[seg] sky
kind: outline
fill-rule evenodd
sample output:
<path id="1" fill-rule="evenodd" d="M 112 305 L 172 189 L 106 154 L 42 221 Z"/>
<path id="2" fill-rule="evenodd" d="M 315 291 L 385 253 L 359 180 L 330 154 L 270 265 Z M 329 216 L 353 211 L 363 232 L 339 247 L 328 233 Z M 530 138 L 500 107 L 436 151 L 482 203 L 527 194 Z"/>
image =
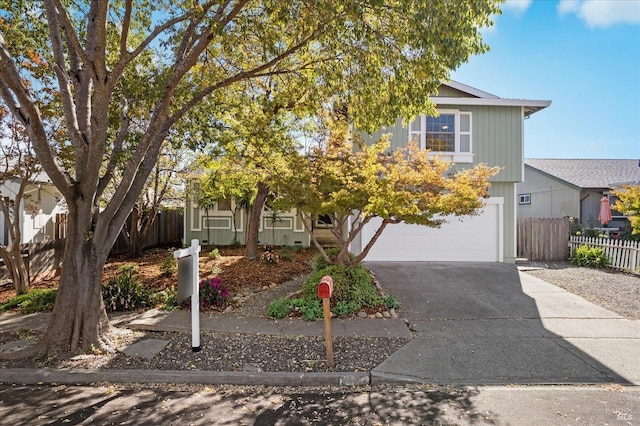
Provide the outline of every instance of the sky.
<path id="1" fill-rule="evenodd" d="M 640 159 L 640 0 L 508 0 L 502 5 L 503 13 L 494 18 L 494 26 L 483 30 L 484 41 L 490 46 L 490 51 L 482 55 L 473 57 L 452 74 L 452 79 L 503 98 L 511 98 L 552 101 L 550 106 L 534 114 L 525 121 L 525 158 Z"/>

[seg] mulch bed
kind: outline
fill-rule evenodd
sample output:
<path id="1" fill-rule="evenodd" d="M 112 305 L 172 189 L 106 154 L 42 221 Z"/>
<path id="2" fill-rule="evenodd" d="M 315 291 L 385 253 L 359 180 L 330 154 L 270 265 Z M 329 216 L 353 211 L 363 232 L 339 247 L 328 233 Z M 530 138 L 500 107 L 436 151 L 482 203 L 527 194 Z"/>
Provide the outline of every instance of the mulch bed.
<path id="1" fill-rule="evenodd" d="M 208 247 L 203 247 L 200 257 L 200 275 L 202 279 L 212 277 L 214 272 L 219 271 L 218 276 L 232 294 L 250 290 L 257 290 L 273 284 L 281 284 L 301 275 L 311 272 L 312 268 L 312 260 L 318 251 L 312 248 L 299 248 L 286 250 L 291 256 L 291 260 L 280 259 L 277 263 L 267 263 L 260 260 L 261 255 L 264 254 L 264 247 L 259 250 L 257 259 L 249 260 L 244 257 L 244 247 L 233 247 L 221 246 L 217 248 L 221 256 L 216 259 L 210 257 Z M 136 266 L 136 275 L 142 284 L 152 290 L 160 290 L 177 285 L 177 273 L 166 276 L 160 267 L 164 259 L 173 256 L 174 247 L 168 249 L 153 249 L 145 251 L 142 257 L 138 259 L 129 259 L 123 256 L 111 257 L 105 266 L 103 277 L 103 281 L 116 274 L 121 266 L 126 265 Z M 57 288 L 59 281 L 59 276 L 46 278 L 33 283 L 30 288 Z M 0 304 L 3 304 L 15 296 L 14 288 L 10 285 L 0 286 Z"/>

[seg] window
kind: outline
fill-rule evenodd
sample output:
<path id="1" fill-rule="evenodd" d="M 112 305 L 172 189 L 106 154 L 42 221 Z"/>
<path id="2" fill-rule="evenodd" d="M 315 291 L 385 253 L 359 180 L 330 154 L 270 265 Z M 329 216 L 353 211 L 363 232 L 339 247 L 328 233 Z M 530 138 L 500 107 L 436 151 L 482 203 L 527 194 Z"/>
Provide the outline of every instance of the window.
<path id="1" fill-rule="evenodd" d="M 332 226 L 332 222 L 331 217 L 330 215 L 319 215 L 316 221 L 316 227 L 321 228 L 327 228 Z"/>
<path id="2" fill-rule="evenodd" d="M 519 204 L 522 205 L 527 204 L 531 204 L 531 194 L 522 194 L 520 195 L 519 196 Z"/>
<path id="3" fill-rule="evenodd" d="M 452 154 L 455 161 L 466 162 L 472 162 L 472 116 L 471 112 L 463 112 L 456 110 L 438 110 L 439 116 L 435 117 L 427 116 L 419 116 L 410 124 L 409 133 L 409 140 L 416 143 L 423 149 L 428 149 L 439 154 Z"/>

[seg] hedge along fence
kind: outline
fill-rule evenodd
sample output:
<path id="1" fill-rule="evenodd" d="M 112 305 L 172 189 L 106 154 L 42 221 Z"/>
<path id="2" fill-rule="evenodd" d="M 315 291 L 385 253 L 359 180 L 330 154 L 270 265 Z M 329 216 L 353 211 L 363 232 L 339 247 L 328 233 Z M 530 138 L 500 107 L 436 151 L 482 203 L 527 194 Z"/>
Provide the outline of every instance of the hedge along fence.
<path id="1" fill-rule="evenodd" d="M 619 240 L 603 238 L 598 238 L 579 236 L 571 236 L 569 243 L 569 247 L 571 254 L 579 247 L 585 245 L 592 247 L 602 248 L 606 257 L 610 262 L 609 267 L 640 275 L 640 242 L 627 240 Z"/>

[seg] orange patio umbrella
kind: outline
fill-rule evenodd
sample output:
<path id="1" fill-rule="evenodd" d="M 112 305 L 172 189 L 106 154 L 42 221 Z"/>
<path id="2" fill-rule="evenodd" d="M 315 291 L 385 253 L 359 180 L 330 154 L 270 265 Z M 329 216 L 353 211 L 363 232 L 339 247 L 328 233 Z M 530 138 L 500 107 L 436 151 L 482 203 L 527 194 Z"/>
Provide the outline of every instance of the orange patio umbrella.
<path id="1" fill-rule="evenodd" d="M 603 196 L 600 201 L 600 210 L 598 218 L 598 221 L 604 225 L 608 224 L 612 219 L 611 210 L 608 197 L 607 196 Z"/>

